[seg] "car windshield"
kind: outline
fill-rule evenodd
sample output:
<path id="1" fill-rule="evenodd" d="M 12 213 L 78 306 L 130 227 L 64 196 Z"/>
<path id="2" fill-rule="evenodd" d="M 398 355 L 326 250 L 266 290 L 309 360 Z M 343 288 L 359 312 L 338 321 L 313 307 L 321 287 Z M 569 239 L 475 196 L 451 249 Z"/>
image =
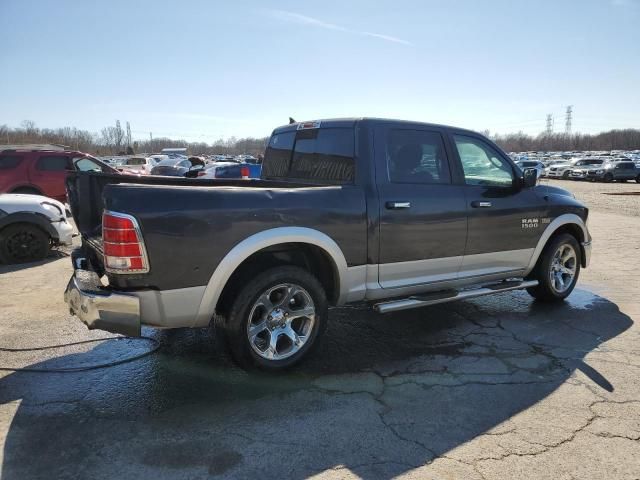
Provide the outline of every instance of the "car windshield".
<path id="1" fill-rule="evenodd" d="M 181 163 L 181 160 L 180 159 L 166 159 L 161 161 L 155 166 L 180 166 L 177 164 Z"/>

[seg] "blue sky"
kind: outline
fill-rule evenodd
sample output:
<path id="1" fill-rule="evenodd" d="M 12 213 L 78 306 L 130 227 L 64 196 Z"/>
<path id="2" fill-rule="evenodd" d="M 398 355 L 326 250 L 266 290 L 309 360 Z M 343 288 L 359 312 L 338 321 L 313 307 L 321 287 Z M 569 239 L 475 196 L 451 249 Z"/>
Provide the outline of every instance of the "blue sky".
<path id="1" fill-rule="evenodd" d="M 0 0 L 0 123 L 17 126 L 26 118 L 43 127 L 74 126 L 94 131 L 117 120 L 130 121 L 134 137 L 163 136 L 210 142 L 223 136 L 264 136 L 291 116 L 298 120 L 350 116 L 377 116 L 435 122 L 501 133 L 521 130 L 535 135 L 544 129 L 545 114 L 554 113 L 556 131 L 563 130 L 565 105 L 574 105 L 573 131 L 592 132 L 613 128 L 640 127 L 640 0 L 417 0 L 227 1 L 186 0 L 168 1 Z"/>

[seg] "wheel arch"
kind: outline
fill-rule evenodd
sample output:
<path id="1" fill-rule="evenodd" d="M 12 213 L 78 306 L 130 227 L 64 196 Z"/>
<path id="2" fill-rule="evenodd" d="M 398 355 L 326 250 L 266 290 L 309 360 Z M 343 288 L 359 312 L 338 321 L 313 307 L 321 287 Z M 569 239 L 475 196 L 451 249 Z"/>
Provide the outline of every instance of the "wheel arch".
<path id="1" fill-rule="evenodd" d="M 35 191 L 39 195 L 43 195 L 43 193 L 42 189 L 32 184 L 21 184 L 17 185 L 14 185 L 9 193 L 18 193 L 19 190 L 31 190 Z"/>
<path id="2" fill-rule="evenodd" d="M 37 227 L 55 241 L 59 239 L 58 233 L 52 225 L 50 220 L 45 216 L 36 212 L 17 212 L 0 217 L 0 232 L 8 226 L 22 223 L 29 224 Z"/>
<path id="3" fill-rule="evenodd" d="M 226 255 L 216 268 L 205 289 L 193 326 L 206 326 L 219 308 L 225 306 L 219 302 L 226 301 L 234 287 L 234 282 L 244 278 L 243 273 L 253 271 L 252 267 L 262 260 L 261 255 L 269 254 L 272 260 L 277 257 L 273 253 L 289 255 L 293 261 L 283 260 L 280 264 L 299 265 L 299 260 L 292 258 L 290 252 L 299 251 L 307 260 L 310 254 L 319 271 L 313 272 L 328 291 L 329 303 L 342 304 L 347 295 L 348 286 L 345 281 L 348 271 L 346 259 L 337 243 L 327 235 L 317 230 L 304 227 L 281 227 L 260 232 L 250 236 L 239 243 Z M 260 268 L 275 266 L 279 263 L 267 263 L 261 263 Z"/>
<path id="4" fill-rule="evenodd" d="M 581 262 L 583 267 L 587 267 L 586 260 L 586 255 L 585 244 L 590 244 L 591 240 L 587 227 L 582 218 L 575 214 L 563 214 L 553 220 L 544 231 L 535 248 L 526 272 L 526 276 L 534 269 L 542 252 L 548 243 L 554 236 L 564 233 L 568 233 L 574 236 L 580 245 L 581 253 Z"/>

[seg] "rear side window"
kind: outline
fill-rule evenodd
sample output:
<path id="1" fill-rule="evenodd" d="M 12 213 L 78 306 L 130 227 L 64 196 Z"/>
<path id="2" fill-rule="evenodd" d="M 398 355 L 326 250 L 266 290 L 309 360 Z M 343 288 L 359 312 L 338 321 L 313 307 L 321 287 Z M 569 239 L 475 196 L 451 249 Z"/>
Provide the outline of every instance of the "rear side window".
<path id="1" fill-rule="evenodd" d="M 442 138 L 439 133 L 419 130 L 390 130 L 387 145 L 387 162 L 389 174 L 389 180 L 393 183 L 438 184 L 451 184 L 451 176 Z"/>
<path id="2" fill-rule="evenodd" d="M 18 156 L 8 155 L 0 156 L 0 170 L 7 170 L 12 169 L 18 166 L 22 159 L 22 157 Z"/>
<path id="3" fill-rule="evenodd" d="M 275 135 L 271 138 L 267 151 L 263 168 L 265 178 L 284 178 L 321 183 L 342 184 L 353 183 L 355 177 L 354 152 L 354 132 L 352 128 L 321 128 L 302 130 Z"/>
<path id="4" fill-rule="evenodd" d="M 628 170 L 632 170 L 635 168 L 635 164 L 631 163 L 620 163 L 617 168 L 622 169 Z"/>
<path id="5" fill-rule="evenodd" d="M 48 171 L 61 171 L 68 170 L 72 169 L 71 163 L 69 158 L 65 156 L 43 156 L 38 159 L 36 166 L 37 170 Z"/>

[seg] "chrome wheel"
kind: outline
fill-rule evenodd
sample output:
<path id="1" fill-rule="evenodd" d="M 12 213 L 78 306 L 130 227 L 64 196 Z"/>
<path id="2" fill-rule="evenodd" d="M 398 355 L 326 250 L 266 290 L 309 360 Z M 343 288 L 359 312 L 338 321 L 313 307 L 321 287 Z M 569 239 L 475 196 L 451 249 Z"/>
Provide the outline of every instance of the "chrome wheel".
<path id="1" fill-rule="evenodd" d="M 285 283 L 270 288 L 261 294 L 256 301 L 250 311 L 246 331 L 250 346 L 257 355 L 268 360 L 283 360 L 295 354 L 307 343 L 316 321 L 316 309 L 310 294 L 301 286 L 289 283 Z"/>
<path id="2" fill-rule="evenodd" d="M 572 246 L 568 244 L 562 244 L 556 251 L 552 258 L 549 271 L 550 283 L 552 289 L 558 293 L 563 293 L 570 288 L 576 275 L 577 265 L 577 256 L 576 252 Z"/>

